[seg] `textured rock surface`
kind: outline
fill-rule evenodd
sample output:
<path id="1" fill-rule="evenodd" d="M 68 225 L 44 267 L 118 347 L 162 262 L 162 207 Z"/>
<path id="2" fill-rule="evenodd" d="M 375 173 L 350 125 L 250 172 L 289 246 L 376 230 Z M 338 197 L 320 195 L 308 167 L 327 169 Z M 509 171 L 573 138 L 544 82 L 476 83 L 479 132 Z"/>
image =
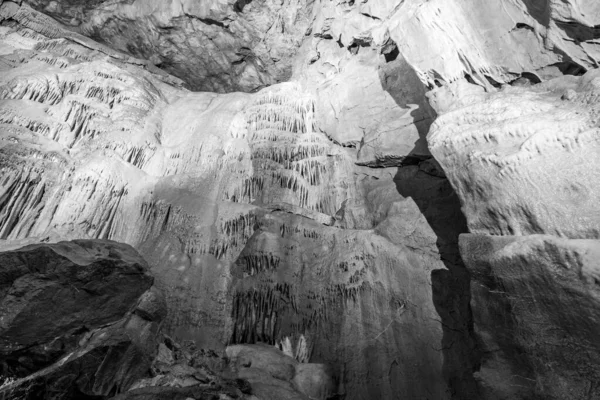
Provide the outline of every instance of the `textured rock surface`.
<path id="1" fill-rule="evenodd" d="M 274 345 L 304 365 L 327 364 L 338 394 L 347 398 L 523 398 L 579 395 L 593 379 L 559 357 L 556 368 L 542 365 L 549 349 L 532 350 L 528 315 L 513 305 L 502 313 L 525 327 L 523 335 L 510 335 L 515 325 L 498 325 L 483 311 L 511 301 L 486 293 L 507 277 L 495 263 L 492 249 L 477 259 L 464 238 L 462 262 L 457 239 L 461 233 L 512 237 L 516 242 L 532 234 L 597 240 L 596 190 L 597 72 L 584 72 L 597 67 L 600 8 L 594 1 L 517 0 L 255 1 L 31 1 L 2 1 L 0 13 L 0 238 L 16 243 L 78 238 L 113 239 L 133 245 L 146 257 L 168 304 L 165 329 L 179 340 L 193 340 L 201 347 L 221 351 L 228 344 L 263 342 Z M 528 246 L 524 256 L 543 273 L 544 255 Z M 127 396 L 160 396 L 165 389 L 154 385 Z M 168 396 L 203 396 L 202 390 L 179 388 Z M 139 309 L 139 318 L 153 314 L 152 307 Z M 522 296 L 523 286 L 516 285 L 510 296 Z M 574 371 L 561 381 L 556 370 Z M 522 269 L 523 281 L 536 280 Z M 169 371 L 167 381 L 183 377 Z M 593 288 L 578 297 L 594 297 Z"/>
<path id="2" fill-rule="evenodd" d="M 294 0 L 276 1 L 215 0 L 203 2 L 189 0 L 92 2 L 63 2 L 36 0 L 29 3 L 35 8 L 62 21 L 71 29 L 100 41 L 114 48 L 151 62 L 170 73 L 185 79 L 193 90 L 224 92 L 233 90 L 254 91 L 266 86 L 289 79 L 291 72 L 291 60 L 308 29 L 312 12 L 312 2 Z"/>
<path id="3" fill-rule="evenodd" d="M 75 399 L 84 396 L 108 396 L 125 390 L 141 377 L 146 375 L 156 352 L 159 327 L 166 314 L 166 305 L 161 293 L 151 288 L 152 280 L 145 262 L 134 249 L 126 245 L 105 241 L 80 241 L 33 245 L 0 254 L 2 299 L 0 305 L 0 352 L 2 356 L 2 376 L 20 378 L 13 383 L 2 387 L 0 394 L 6 398 L 47 399 Z"/>
<path id="4" fill-rule="evenodd" d="M 600 396 L 598 359 L 600 350 L 598 337 L 600 300 L 598 255 L 600 244 L 597 240 L 583 239 L 563 239 L 548 235 L 510 236 L 469 235 L 461 237 L 461 251 L 473 276 L 472 294 L 475 325 L 482 341 L 484 357 L 482 367 L 477 374 L 482 384 L 485 398 L 500 399 L 572 399 L 595 398 Z"/>
<path id="5" fill-rule="evenodd" d="M 580 77 L 559 78 L 530 87 L 506 87 L 498 93 L 488 93 L 463 87 L 440 89 L 430 96 L 442 114 L 433 125 L 429 138 L 432 153 L 438 159 L 461 199 L 471 234 L 461 236 L 461 254 L 472 276 L 471 291 L 475 330 L 478 336 L 482 353 L 481 367 L 475 375 L 486 399 L 577 399 L 598 397 L 598 351 L 600 343 L 596 336 L 600 303 L 598 284 L 598 200 L 596 184 L 600 178 L 596 161 L 600 152 L 597 139 L 600 132 L 598 122 L 598 70 L 593 70 Z M 459 100 L 448 100 L 459 94 Z"/>
<path id="6" fill-rule="evenodd" d="M 354 2 L 350 1 L 316 2 L 311 0 L 259 1 L 214 0 L 200 4 L 189 0 L 157 1 L 153 0 L 94 2 L 30 0 L 31 5 L 62 22 L 73 30 L 107 43 L 112 47 L 151 61 L 177 76 L 187 80 L 196 89 L 219 91 L 252 90 L 287 79 L 291 76 L 292 59 L 302 45 L 309 45 L 313 51 L 300 53 L 300 58 L 318 62 L 327 58 L 331 47 L 341 47 L 344 52 L 354 54 L 370 46 L 384 46 L 385 55 L 392 58 L 395 53 L 391 40 L 428 83 L 451 82 L 467 74 L 482 84 L 511 80 L 525 72 L 545 75 L 561 68 L 574 70 L 595 67 L 599 55 L 597 26 L 600 21 L 598 3 L 591 1 L 518 0 L 514 1 L 495 0 L 482 3 L 478 0 L 390 1 Z M 341 67 L 338 59 L 321 64 L 323 74 Z"/>
<path id="7" fill-rule="evenodd" d="M 394 177 L 396 170 L 374 170 L 356 165 L 356 151 L 337 145 L 318 124 L 315 95 L 298 83 L 278 84 L 253 95 L 238 93 L 226 94 L 192 93 L 165 85 L 168 77 L 90 49 L 69 39 L 50 39 L 10 20 L 3 28 L 6 72 L 2 77 L 3 146 L 3 237 L 7 239 L 73 237 L 107 238 L 133 244 L 150 262 L 157 286 L 165 292 L 169 309 L 164 327 L 181 339 L 192 339 L 204 347 L 220 348 L 224 343 L 265 341 L 271 344 L 289 340 L 296 353 L 301 334 L 306 342 L 301 360 L 334 365 L 332 372 L 340 383 L 339 391 L 350 396 L 389 396 L 396 392 L 414 397 L 425 391 L 442 398 L 446 390 L 442 343 L 444 335 L 429 286 L 431 270 L 445 268 L 436 247 L 436 237 L 409 193 L 400 194 Z M 447 187 L 447 181 L 420 171 L 415 165 L 410 174 L 422 173 L 424 181 Z M 404 215 L 413 225 L 404 226 L 391 209 L 406 210 Z M 246 308 L 259 312 L 255 322 L 242 314 Z M 273 326 L 266 331 L 257 327 L 268 320 Z M 378 229 L 390 236 L 389 240 L 372 230 Z M 69 57 L 79 51 L 89 58 Z M 61 65 L 52 60 L 64 53 Z"/>
<path id="8" fill-rule="evenodd" d="M 261 344 L 253 345 L 238 345 L 230 346 L 225 350 L 232 369 L 240 379 L 247 380 L 251 385 L 252 393 L 262 399 L 268 400 L 285 399 L 315 399 L 324 400 L 335 397 L 337 393 L 336 385 L 323 364 L 301 363 L 272 346 Z"/>
<path id="9" fill-rule="evenodd" d="M 595 186 L 589 183 L 600 180 L 600 171 L 594 161 L 599 153 L 598 132 L 600 74 L 594 69 L 581 78 L 562 79 L 538 85 L 530 89 L 520 88 L 507 88 L 499 93 L 487 94 L 481 92 L 469 98 L 467 104 L 445 113 L 435 123 L 429 138 L 433 153 L 443 166 L 462 200 L 471 232 L 499 235 L 522 235 L 544 233 L 575 238 L 598 238 L 599 212 L 597 206 L 600 194 Z"/>

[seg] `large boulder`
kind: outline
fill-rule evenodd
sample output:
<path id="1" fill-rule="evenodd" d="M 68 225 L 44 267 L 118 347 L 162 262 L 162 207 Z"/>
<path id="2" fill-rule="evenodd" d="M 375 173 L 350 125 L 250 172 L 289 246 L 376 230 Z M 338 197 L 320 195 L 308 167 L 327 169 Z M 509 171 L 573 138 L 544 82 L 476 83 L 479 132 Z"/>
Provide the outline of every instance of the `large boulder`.
<path id="1" fill-rule="evenodd" d="M 15 250 L 0 253 L 1 300 L 0 351 L 2 355 L 2 375 L 17 378 L 15 382 L 2 388 L 3 393 L 30 399 L 75 398 L 79 396 L 105 396 L 126 390 L 137 379 L 147 374 L 157 349 L 156 339 L 162 321 L 166 315 L 166 305 L 161 293 L 151 287 L 153 281 L 146 263 L 131 246 L 114 242 L 98 240 L 76 240 L 78 241 L 31 245 Z"/>
<path id="2" fill-rule="evenodd" d="M 247 380 L 251 385 L 252 393 L 264 400 L 303 400 L 307 399 L 324 400 L 334 397 L 337 393 L 336 384 L 327 367 L 323 364 L 301 363 L 273 346 L 261 343 L 250 345 L 235 345 L 227 347 L 226 352 L 231 368 L 239 379 Z"/>
<path id="3" fill-rule="evenodd" d="M 597 398 L 600 342 L 598 338 L 600 301 L 598 256 L 600 215 L 598 211 L 600 171 L 598 157 L 600 75 L 595 69 L 580 77 L 565 77 L 534 85 L 505 86 L 499 91 L 485 92 L 474 85 L 457 84 L 438 89 L 430 95 L 437 110 L 442 114 L 434 124 L 428 137 L 431 151 L 440 163 L 458 195 L 471 232 L 460 237 L 460 253 L 471 275 L 471 303 L 474 321 L 482 356 L 479 368 L 475 373 L 484 399 L 568 399 Z"/>
<path id="4" fill-rule="evenodd" d="M 482 385 L 484 399 L 524 399 L 540 398 L 556 400 L 598 398 L 600 391 L 596 384 L 600 379 L 600 341 L 597 334 L 600 329 L 600 266 L 598 262 L 600 251 L 600 241 L 585 239 L 563 239 L 548 235 L 510 236 L 498 236 L 469 234 L 461 236 L 461 252 L 472 275 L 472 301 L 476 331 L 480 338 L 483 354 L 482 367 L 475 375 Z"/>

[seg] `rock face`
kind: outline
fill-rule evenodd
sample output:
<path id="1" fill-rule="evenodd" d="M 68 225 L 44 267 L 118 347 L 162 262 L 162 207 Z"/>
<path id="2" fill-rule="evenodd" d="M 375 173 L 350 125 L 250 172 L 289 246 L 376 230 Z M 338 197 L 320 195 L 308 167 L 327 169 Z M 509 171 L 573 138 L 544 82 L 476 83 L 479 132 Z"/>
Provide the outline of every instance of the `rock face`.
<path id="1" fill-rule="evenodd" d="M 414 0 L 316 2 L 312 0 L 257 1 L 237 0 L 214 0 L 200 4 L 187 0 L 94 1 L 90 2 L 45 0 L 28 0 L 30 5 L 62 22 L 72 30 L 101 41 L 114 48 L 151 61 L 156 65 L 185 80 L 196 90 L 225 91 L 239 90 L 250 91 L 288 79 L 292 74 L 292 59 L 302 45 L 309 46 L 312 50 L 299 52 L 308 60 L 317 63 L 321 74 L 339 75 L 339 59 L 326 60 L 337 46 L 342 52 L 355 54 L 369 46 L 382 46 L 385 57 L 392 58 L 399 53 L 404 55 L 428 84 L 454 81 L 468 75 L 483 86 L 515 79 L 525 72 L 540 76 L 595 67 L 598 54 L 596 27 L 600 8 L 594 1 L 519 0 L 515 1 L 495 0 L 484 3 L 474 0 Z"/>
<path id="2" fill-rule="evenodd" d="M 322 364 L 301 363 L 272 346 L 259 344 L 255 345 L 238 345 L 227 347 L 226 353 L 232 368 L 239 378 L 247 380 L 252 388 L 252 393 L 262 399 L 268 400 L 285 399 L 318 399 L 322 400 L 333 398 L 337 393 L 336 385 L 329 375 L 326 366 Z"/>
<path id="3" fill-rule="evenodd" d="M 104 238 L 133 244 L 150 261 L 157 285 L 166 294 L 169 311 L 164 327 L 178 338 L 193 339 L 205 347 L 219 348 L 225 343 L 290 342 L 294 353 L 302 337 L 306 344 L 302 361 L 331 364 L 342 394 L 361 396 L 391 396 L 397 392 L 413 398 L 426 390 L 442 398 L 446 390 L 442 344 L 443 336 L 429 282 L 432 269 L 445 269 L 436 247 L 436 237 L 409 193 L 399 194 L 394 170 L 375 170 L 355 164 L 355 151 L 336 144 L 319 125 L 315 94 L 298 83 L 278 84 L 255 94 L 192 93 L 166 85 L 173 80 L 125 56 L 112 56 L 68 38 L 51 39 L 26 27 L 41 16 L 23 6 L 3 28 L 6 68 L 2 76 L 3 148 L 3 238 Z M 416 176 L 435 187 L 448 186 L 444 179 L 427 174 L 414 165 L 409 176 Z M 404 226 L 393 210 L 402 210 L 409 225 Z M 392 157 L 400 166 L 405 154 Z M 255 321 L 244 312 L 257 312 Z"/>
<path id="4" fill-rule="evenodd" d="M 40 1 L 36 0 L 29 3 L 36 9 L 56 18 L 73 30 L 107 44 L 112 48 L 126 52 L 136 57 L 148 60 L 166 71 L 187 81 L 191 89 L 202 91 L 224 92 L 233 91 L 254 91 L 275 83 L 288 80 L 291 75 L 291 61 L 309 28 L 313 1 L 276 1 L 214 0 L 201 3 L 189 0 L 161 1 L 72 2 Z"/>
<path id="5" fill-rule="evenodd" d="M 594 160 L 599 151 L 597 136 L 598 130 L 598 97 L 600 93 L 600 73 L 592 70 L 582 78 L 563 79 L 538 85 L 531 89 L 511 88 L 489 95 L 482 92 L 471 97 L 466 106 L 447 112 L 436 121 L 430 137 L 432 152 L 446 169 L 448 177 L 456 185 L 457 193 L 463 200 L 464 210 L 471 232 L 498 235 L 523 235 L 544 233 L 575 238 L 598 238 L 598 224 L 600 216 L 596 207 L 599 191 L 588 183 L 600 178 L 598 169 Z M 557 175 L 563 177 L 560 182 L 556 182 Z M 565 170 L 567 159 L 569 168 Z"/>
<path id="6" fill-rule="evenodd" d="M 82 238 L 114 240 L 132 245 L 147 259 L 157 287 L 166 297 L 165 331 L 179 341 L 192 340 L 201 348 L 222 351 L 228 346 L 265 343 L 286 353 L 295 371 L 277 391 L 308 384 L 303 396 L 322 396 L 312 369 L 328 369 L 327 392 L 347 399 L 386 398 L 480 399 L 593 397 L 596 365 L 579 353 L 549 350 L 554 342 L 594 349 L 594 324 L 596 268 L 588 260 L 598 237 L 597 182 L 598 74 L 600 7 L 593 1 L 466 0 L 306 1 L 55 1 L 1 1 L 0 7 L 0 239 L 16 243 Z M 122 396 L 216 397 L 220 392 L 180 387 L 169 392 L 157 381 Z M 152 301 L 124 319 L 117 332 L 152 321 L 156 310 Z M 553 288 L 574 309 L 585 308 L 571 325 L 561 319 L 569 308 L 551 297 Z M 524 296 L 559 309 L 541 308 L 535 318 L 516 301 Z M 93 335 L 82 349 L 111 347 Z M 540 324 L 546 325 L 546 342 L 535 340 Z M 165 381 L 189 376 L 169 371 Z M 240 387 L 223 382 L 239 396 Z M 567 326 L 578 327 L 581 333 L 571 334 Z"/>
<path id="7" fill-rule="evenodd" d="M 0 393 L 9 398 L 45 399 L 58 398 L 69 399 L 84 396 L 106 396 L 126 390 L 136 380 L 146 375 L 157 348 L 157 337 L 160 324 L 166 313 L 166 305 L 161 293 L 153 288 L 147 265 L 135 250 L 129 246 L 107 241 L 80 241 L 32 245 L 15 250 L 0 253 L 1 287 L 0 318 L 0 353 L 2 357 L 2 376 L 19 378 L 13 384 L 3 385 Z"/>
<path id="8" fill-rule="evenodd" d="M 594 183 L 600 178 L 596 161 L 600 151 L 598 144 L 598 92 L 600 77 L 597 71 L 591 71 L 580 78 L 560 78 L 528 88 L 507 88 L 497 93 L 474 92 L 460 104 L 456 102 L 435 122 L 429 137 L 432 152 L 442 165 L 461 199 L 471 234 L 461 236 L 461 253 L 473 278 L 472 289 L 475 328 L 481 341 L 483 354 L 481 369 L 476 373 L 486 398 L 519 398 L 576 399 L 599 396 L 597 385 L 599 367 L 596 354 L 600 348 L 600 342 L 596 337 L 600 290 L 598 286 L 599 269 L 596 255 L 600 248 L 598 228 L 597 190 Z M 444 98 L 441 90 L 437 97 Z"/>

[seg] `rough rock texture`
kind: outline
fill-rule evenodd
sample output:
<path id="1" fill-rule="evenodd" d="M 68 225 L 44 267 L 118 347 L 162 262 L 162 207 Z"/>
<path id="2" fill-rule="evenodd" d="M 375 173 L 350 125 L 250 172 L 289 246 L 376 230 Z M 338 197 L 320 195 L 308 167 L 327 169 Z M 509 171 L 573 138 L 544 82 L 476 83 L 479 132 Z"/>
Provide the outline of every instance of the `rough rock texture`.
<path id="1" fill-rule="evenodd" d="M 509 87 L 499 93 L 487 94 L 480 92 L 444 114 L 435 122 L 429 138 L 433 154 L 442 164 L 463 202 L 463 208 L 471 232 L 499 235 L 521 235 L 546 233 L 574 238 L 599 238 L 600 213 L 597 206 L 600 193 L 591 183 L 600 180 L 600 171 L 593 161 L 600 151 L 598 139 L 600 108 L 598 101 L 600 94 L 600 73 L 595 69 L 581 78 L 562 79 L 538 85 L 530 89 Z"/>
<path id="2" fill-rule="evenodd" d="M 313 1 L 291 0 L 279 1 L 213 0 L 209 1 L 175 0 L 122 1 L 64 2 L 36 0 L 29 3 L 36 9 L 54 17 L 68 26 L 72 30 L 93 38 L 113 48 L 150 61 L 166 71 L 186 80 L 193 90 L 223 92 L 236 90 L 253 91 L 275 83 L 288 80 L 291 75 L 291 61 L 309 28 Z"/>
<path id="3" fill-rule="evenodd" d="M 138 379 L 146 375 L 157 349 L 157 337 L 160 325 L 166 314 L 166 305 L 161 293 L 151 287 L 152 280 L 145 262 L 134 249 L 127 245 L 106 241 L 80 241 L 33 245 L 16 250 L 0 253 L 1 298 L 0 307 L 0 353 L 2 357 L 2 376 L 19 379 L 2 387 L 0 394 L 9 398 L 44 399 L 75 399 L 84 396 L 107 396 L 124 391 Z"/>
<path id="4" fill-rule="evenodd" d="M 524 72 L 543 75 L 562 69 L 574 71 L 597 66 L 599 54 L 597 26 L 599 22 L 600 7 L 595 1 L 515 0 L 496 0 L 483 2 L 479 0 L 424 0 L 348 1 L 325 2 L 310 0 L 235 0 L 214 0 L 200 3 L 187 0 L 84 1 L 28 0 L 29 4 L 60 21 L 73 30 L 108 44 L 112 47 L 152 62 L 188 82 L 195 89 L 216 91 L 251 90 L 288 79 L 292 73 L 292 59 L 302 45 L 310 45 L 312 52 L 300 52 L 307 60 L 318 63 L 329 56 L 330 47 L 339 47 L 343 52 L 354 54 L 369 46 L 378 46 L 389 59 L 401 52 L 429 84 L 455 81 L 467 74 L 480 84 L 501 83 L 519 76 Z M 338 59 L 321 64 L 322 73 L 334 73 L 341 66 Z"/>
<path id="5" fill-rule="evenodd" d="M 461 199 L 471 234 L 461 236 L 461 254 L 472 276 L 471 291 L 475 330 L 478 336 L 483 357 L 476 377 L 486 399 L 579 399 L 600 397 L 598 382 L 600 342 L 597 337 L 600 300 L 598 255 L 598 192 L 596 183 L 600 177 L 596 161 L 600 153 L 598 124 L 600 75 L 595 69 L 580 77 L 559 78 L 530 87 L 507 87 L 496 93 L 489 93 L 464 87 L 441 89 L 430 95 L 442 114 L 434 124 L 429 137 L 432 153 L 440 162 Z M 460 100 L 448 101 L 460 92 Z"/>
<path id="6" fill-rule="evenodd" d="M 166 85 L 170 78 L 73 42 L 70 38 L 50 39 L 24 26 L 30 20 L 20 17 L 4 24 L 5 62 L 1 94 L 3 165 L 2 237 L 8 239 L 74 237 L 104 238 L 131 243 L 149 260 L 159 288 L 165 292 L 169 309 L 164 328 L 180 339 L 192 339 L 204 347 L 221 348 L 224 343 L 264 341 L 273 344 L 288 340 L 295 351 L 302 335 L 306 344 L 300 360 L 331 364 L 341 393 L 350 396 L 389 396 L 397 392 L 413 398 L 425 392 L 441 399 L 448 388 L 444 376 L 443 335 L 430 286 L 431 270 L 445 268 L 436 247 L 436 233 L 429 228 L 410 191 L 400 194 L 395 170 L 375 170 L 356 165 L 356 151 L 336 144 L 318 124 L 315 95 L 297 83 L 278 84 L 253 95 L 238 93 L 222 95 L 189 92 Z M 446 180 L 412 167 L 410 171 L 436 187 L 449 187 Z M 404 210 L 407 226 L 395 214 L 394 209 Z M 258 311 L 255 322 L 243 311 Z M 258 327 L 269 320 L 269 330 Z M 450 208 L 458 204 L 449 196 Z"/>
<path id="7" fill-rule="evenodd" d="M 158 352 L 151 366 L 152 376 L 137 380 L 127 392 L 117 395 L 114 399 L 209 399 L 221 400 L 240 399 L 255 400 L 250 394 L 252 390 L 248 382 L 242 379 L 236 378 L 228 366 L 227 359 L 218 355 L 213 351 L 197 350 L 193 342 L 186 342 L 182 345 L 165 336 L 163 341 L 159 345 Z"/>
<path id="8" fill-rule="evenodd" d="M 320 364 L 300 363 L 273 346 L 264 344 L 228 346 L 222 357 L 212 350 L 198 349 L 193 341 L 186 341 L 182 346 L 167 336 L 160 345 L 158 353 L 152 365 L 153 376 L 141 379 L 132 385 L 128 391 L 117 396 L 113 399 L 148 399 L 181 398 L 225 400 L 229 399 L 300 400 L 324 400 L 334 398 L 336 387 L 325 365 Z"/>
<path id="9" fill-rule="evenodd" d="M 146 257 L 169 306 L 164 328 L 179 340 L 194 340 L 199 346 L 221 351 L 228 344 L 263 342 L 276 346 L 302 364 L 328 364 L 338 395 L 348 398 L 403 398 L 468 399 L 549 396 L 551 391 L 580 393 L 585 384 L 569 378 L 555 388 L 544 382 L 559 380 L 546 366 L 526 370 L 514 365 L 543 363 L 542 356 L 517 355 L 518 339 L 505 325 L 495 332 L 481 305 L 500 300 L 481 300 L 486 291 L 470 291 L 471 285 L 491 285 L 463 242 L 464 265 L 459 252 L 459 234 L 469 231 L 479 235 L 551 235 L 574 239 L 597 239 L 597 213 L 594 194 L 597 124 L 595 71 L 576 77 L 597 66 L 599 7 L 594 1 L 521 0 L 251 1 L 57 1 L 1 2 L 0 13 L 0 239 L 54 241 L 60 238 L 101 238 L 132 244 Z M 503 378 L 512 369 L 540 385 L 519 387 Z M 500 342 L 507 353 L 494 364 L 489 352 Z M 182 85 L 212 92 L 189 92 Z M 157 395 L 163 389 L 138 388 Z"/>
<path id="10" fill-rule="evenodd" d="M 596 398 L 600 396 L 599 379 L 600 342 L 598 338 L 600 302 L 598 255 L 600 244 L 597 240 L 581 239 L 564 239 L 546 235 L 510 236 L 466 235 L 461 238 L 461 251 L 465 258 L 465 262 L 473 274 L 472 294 L 475 325 L 483 343 L 484 361 L 478 375 L 484 389 L 485 398 L 497 399 L 573 399 Z"/>
<path id="11" fill-rule="evenodd" d="M 226 350 L 226 354 L 232 369 L 239 379 L 247 380 L 251 384 L 252 393 L 261 399 L 267 400 L 288 399 L 313 399 L 324 400 L 332 398 L 337 394 L 337 386 L 329 374 L 326 366 L 322 364 L 301 363 L 272 346 L 264 344 L 256 344 L 254 345 L 239 345 L 229 346 Z"/>

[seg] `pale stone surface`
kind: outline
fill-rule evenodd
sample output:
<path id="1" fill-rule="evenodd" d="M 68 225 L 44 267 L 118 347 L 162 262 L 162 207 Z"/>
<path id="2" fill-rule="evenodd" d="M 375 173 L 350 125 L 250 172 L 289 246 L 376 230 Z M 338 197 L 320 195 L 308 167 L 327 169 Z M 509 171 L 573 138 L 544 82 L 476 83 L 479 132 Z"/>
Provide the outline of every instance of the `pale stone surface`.
<path id="1" fill-rule="evenodd" d="M 482 351 L 481 367 L 475 374 L 484 399 L 576 399 L 600 396 L 596 386 L 600 345 L 596 335 L 600 303 L 598 253 L 598 183 L 600 178 L 597 160 L 599 155 L 598 96 L 599 70 L 593 70 L 580 77 L 565 77 L 526 87 L 505 87 L 498 92 L 488 93 L 459 84 L 441 88 L 428 94 L 440 116 L 434 123 L 428 138 L 432 152 L 441 165 L 460 198 L 471 234 L 461 236 L 461 254 L 472 277 L 471 290 L 474 325 Z"/>
<path id="2" fill-rule="evenodd" d="M 600 181 L 600 170 L 596 161 L 599 155 L 598 98 L 600 87 L 600 74 L 595 69 L 579 79 L 560 79 L 530 88 L 507 88 L 499 93 L 485 94 L 481 92 L 473 103 L 445 113 L 434 123 L 429 139 L 432 152 L 441 163 L 463 202 L 463 211 L 467 218 L 471 232 L 499 235 L 521 235 L 544 233 L 575 238 L 598 238 L 600 219 L 598 204 L 600 192 L 591 182 Z"/>
<path id="3" fill-rule="evenodd" d="M 592 0 L 385 0 L 379 1 L 229 0 L 35 1 L 0 3 L 0 239 L 9 239 L 5 246 L 80 237 L 113 239 L 135 245 L 147 259 L 169 306 L 164 328 L 179 339 L 192 339 L 202 347 L 220 350 L 230 343 L 263 341 L 278 345 L 298 360 L 329 364 L 339 394 L 348 398 L 526 398 L 530 395 L 580 393 L 593 376 L 558 378 L 557 370 L 546 366 L 516 370 L 526 381 L 512 381 L 511 368 L 524 357 L 534 363 L 550 354 L 567 372 L 576 370 L 546 347 L 518 356 L 519 339 L 503 341 L 497 357 L 483 354 L 514 332 L 508 326 L 494 331 L 495 320 L 484 313 L 505 301 L 480 290 L 469 291 L 470 273 L 476 275 L 475 287 L 493 276 L 503 280 L 502 265 L 525 258 L 553 288 L 562 286 L 544 271 L 545 252 L 532 245 L 485 270 L 480 265 L 489 261 L 463 246 L 464 267 L 458 249 L 458 235 L 467 231 L 528 242 L 532 233 L 593 240 L 598 238 L 597 184 L 598 72 L 590 71 L 582 78 L 574 77 L 598 66 L 600 7 Z M 290 382 L 281 384 L 248 367 L 247 376 L 259 379 L 262 396 L 300 396 Z M 569 281 L 592 306 L 594 269 L 585 261 L 582 282 Z M 134 397 L 166 395 L 161 387 L 129 394 Z M 471 299 L 480 343 L 475 342 L 470 305 Z M 517 308 L 501 317 L 528 319 Z M 172 395 L 184 398 L 197 392 L 180 388 Z M 150 296 L 139 313 L 153 314 Z M 185 86 L 229 94 L 186 91 Z M 545 288 L 539 289 L 539 300 L 546 301 Z M 572 334 L 572 345 L 585 342 Z M 523 279 L 537 280 L 522 270 Z M 526 290 L 517 285 L 514 297 Z"/>
<path id="4" fill-rule="evenodd" d="M 256 299 L 246 302 L 247 307 L 263 309 L 258 299 L 273 293 L 273 301 L 288 301 L 291 294 L 283 288 L 297 287 L 316 279 L 317 285 L 294 292 L 294 308 L 287 306 L 274 315 L 278 328 L 265 339 L 273 344 L 290 336 L 296 348 L 299 334 L 307 338 L 303 358 L 331 364 L 332 372 L 341 383 L 336 389 L 350 396 L 389 396 L 396 392 L 412 398 L 428 391 L 443 399 L 446 391 L 441 348 L 444 334 L 433 302 L 429 277 L 433 269 L 444 269 L 435 246 L 435 233 L 426 227 L 418 206 L 397 192 L 396 169 L 375 171 L 356 164 L 356 151 L 336 144 L 318 122 L 319 109 L 314 92 L 299 83 L 282 83 L 253 94 L 192 93 L 166 84 L 167 78 L 139 64 L 112 57 L 67 39 L 51 39 L 15 23 L 1 31 L 5 45 L 1 79 L 2 163 L 4 174 L 0 207 L 2 238 L 13 240 L 49 240 L 78 237 L 105 238 L 133 244 L 148 259 L 158 287 L 165 293 L 168 309 L 164 328 L 181 339 L 193 339 L 201 346 L 219 349 L 230 340 L 245 342 L 258 340 L 255 326 L 249 325 L 248 335 L 235 332 L 245 321 L 235 301 L 248 293 L 253 282 L 264 280 L 270 284 L 256 288 Z M 351 231 L 332 226 L 343 204 L 364 204 L 352 222 L 340 215 L 341 223 L 359 229 Z M 396 204 L 406 202 L 406 218 L 416 225 L 396 236 L 394 227 L 403 223 L 393 216 Z M 332 303 L 313 315 L 306 311 L 321 301 Z M 336 316 L 327 321 L 323 312 L 330 307 Z M 370 208 L 367 197 L 377 198 L 377 207 Z M 296 258 L 304 245 L 305 262 Z M 378 227 L 390 240 L 371 230 Z M 322 271 L 322 279 L 313 274 Z"/>

